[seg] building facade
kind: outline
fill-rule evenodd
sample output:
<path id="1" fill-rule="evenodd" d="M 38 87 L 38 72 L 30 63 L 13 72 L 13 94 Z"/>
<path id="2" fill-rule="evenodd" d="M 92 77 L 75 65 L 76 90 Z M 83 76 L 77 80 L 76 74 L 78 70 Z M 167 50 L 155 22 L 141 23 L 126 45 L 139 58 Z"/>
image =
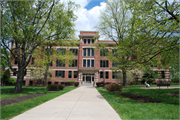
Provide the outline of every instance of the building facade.
<path id="1" fill-rule="evenodd" d="M 115 72 L 110 69 L 116 66 L 115 64 L 110 61 L 107 57 L 107 52 L 112 50 L 113 46 L 115 43 L 114 41 L 106 40 L 98 40 L 93 37 L 98 35 L 98 32 L 94 31 L 80 31 L 79 40 L 77 45 L 72 47 L 66 46 L 54 46 L 54 49 L 61 52 L 66 51 L 70 51 L 74 53 L 75 57 L 73 61 L 73 64 L 69 66 L 68 64 L 61 64 L 59 60 L 54 60 L 57 61 L 53 63 L 50 67 L 50 69 L 54 70 L 52 72 L 52 78 L 46 82 L 48 83 L 46 84 L 63 84 L 68 81 L 75 81 L 80 83 L 80 85 L 85 83 L 89 83 L 93 84 L 93 83 L 105 81 L 106 82 L 117 83 L 116 77 L 114 73 Z M 30 85 L 35 85 L 40 84 L 36 81 L 32 80 L 32 77 L 30 73 L 30 68 L 27 67 L 27 70 L 26 75 L 24 78 L 23 84 L 27 86 Z M 164 78 L 161 78 L 167 80 L 165 81 L 170 81 L 170 74 L 169 69 L 162 69 L 159 67 L 154 67 L 152 66 L 154 70 L 156 70 L 161 74 L 163 70 Z M 107 44 L 108 47 L 105 49 L 109 51 L 101 51 L 95 50 L 95 46 L 91 45 L 95 43 L 103 43 Z M 14 64 L 13 69 L 17 69 L 17 64 L 15 60 L 13 62 Z M 11 70 L 11 77 L 16 78 L 16 76 Z M 35 64 L 33 58 L 29 64 L 31 65 Z M 140 77 L 139 80 L 141 79 Z"/>

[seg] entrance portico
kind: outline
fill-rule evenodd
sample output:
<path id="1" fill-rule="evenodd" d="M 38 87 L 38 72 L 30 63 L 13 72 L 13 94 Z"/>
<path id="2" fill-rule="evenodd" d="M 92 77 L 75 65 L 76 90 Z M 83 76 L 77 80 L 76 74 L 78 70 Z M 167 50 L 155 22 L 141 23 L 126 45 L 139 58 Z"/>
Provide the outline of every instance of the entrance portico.
<path id="1" fill-rule="evenodd" d="M 93 83 L 94 81 L 94 74 L 83 74 L 83 83 Z"/>
<path id="2" fill-rule="evenodd" d="M 99 74 L 97 74 L 99 70 L 93 69 L 79 69 L 78 71 L 80 75 L 81 73 L 81 77 L 79 78 L 82 78 L 78 80 L 81 80 L 82 85 L 84 83 L 88 83 L 92 84 L 95 83 L 95 85 L 98 80 L 97 78 L 99 77 L 97 75 Z"/>

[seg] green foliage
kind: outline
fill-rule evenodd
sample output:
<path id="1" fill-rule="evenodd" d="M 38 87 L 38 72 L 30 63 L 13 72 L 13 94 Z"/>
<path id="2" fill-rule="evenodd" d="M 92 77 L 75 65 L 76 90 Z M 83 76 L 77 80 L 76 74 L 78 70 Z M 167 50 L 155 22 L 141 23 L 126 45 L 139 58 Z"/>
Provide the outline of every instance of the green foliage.
<path id="1" fill-rule="evenodd" d="M 110 92 L 116 91 L 120 91 L 122 89 L 122 85 L 114 84 L 108 84 L 104 86 L 106 87 L 105 88 Z"/>
<path id="2" fill-rule="evenodd" d="M 155 79 L 155 72 L 148 66 L 147 65 L 146 69 L 143 74 L 142 79 L 142 81 L 143 85 L 146 80 L 150 85 Z"/>
<path id="3" fill-rule="evenodd" d="M 18 67 L 17 82 L 15 89 L 16 92 L 22 92 L 21 89 L 22 87 L 20 83 L 23 81 L 24 74 L 22 74 L 31 60 L 34 50 L 39 46 L 44 45 L 48 43 L 55 42 L 59 45 L 61 40 L 65 40 L 73 37 L 75 32 L 74 27 L 75 26 L 74 22 L 77 18 L 73 11 L 80 7 L 73 2 L 66 2 L 68 3 L 52 0 L 48 1 L 1 1 L 1 17 L 2 35 L 2 40 L 1 44 L 4 49 L 5 57 L 10 66 L 9 66 L 12 71 L 14 71 L 11 64 L 11 60 L 17 58 Z M 8 50 L 12 54 L 8 56 Z M 13 46 L 13 49 L 10 47 Z M 50 62 L 49 60 L 48 58 L 48 62 Z M 12 43 L 14 44 L 9 44 Z"/>
<path id="4" fill-rule="evenodd" d="M 5 71 L 1 72 L 1 79 L 2 81 L 3 77 Z"/>
<path id="5" fill-rule="evenodd" d="M 73 83 L 74 85 L 75 81 L 67 81 L 67 83 Z"/>
<path id="6" fill-rule="evenodd" d="M 15 84 L 16 83 L 16 79 L 14 78 L 9 78 L 8 81 L 8 83 Z"/>
<path id="7" fill-rule="evenodd" d="M 1 70 L 5 70 L 6 67 L 8 67 L 8 63 L 6 58 L 5 51 L 6 51 L 6 54 L 9 55 L 10 55 L 9 50 L 5 50 L 7 49 L 6 48 L 1 46 Z"/>
<path id="8" fill-rule="evenodd" d="M 10 78 L 10 70 L 8 69 L 4 72 L 3 77 L 3 79 L 6 80 Z"/>
<path id="9" fill-rule="evenodd" d="M 48 85 L 47 87 L 47 91 L 56 91 L 63 90 L 65 86 L 61 85 Z"/>

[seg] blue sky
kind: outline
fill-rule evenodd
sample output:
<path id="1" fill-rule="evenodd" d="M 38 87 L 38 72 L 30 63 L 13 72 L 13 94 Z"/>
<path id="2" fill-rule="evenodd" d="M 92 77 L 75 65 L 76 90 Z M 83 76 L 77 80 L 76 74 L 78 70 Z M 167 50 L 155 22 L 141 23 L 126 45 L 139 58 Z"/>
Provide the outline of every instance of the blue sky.
<path id="1" fill-rule="evenodd" d="M 102 2 L 106 2 L 106 0 L 90 0 L 90 1 L 87 6 L 84 7 L 88 10 L 89 10 L 96 6 L 100 6 L 101 1 Z"/>
<path id="2" fill-rule="evenodd" d="M 101 11 L 103 11 L 105 9 L 106 5 L 106 0 L 72 0 L 72 1 L 81 6 L 77 11 L 74 11 L 74 12 L 77 16 L 78 17 L 75 23 L 76 34 L 75 37 L 78 38 L 80 37 L 78 36 L 81 30 L 82 31 L 96 31 L 97 29 L 95 27 L 99 21 L 99 17 L 101 13 Z M 64 2 L 69 1 L 67 0 L 63 0 Z"/>

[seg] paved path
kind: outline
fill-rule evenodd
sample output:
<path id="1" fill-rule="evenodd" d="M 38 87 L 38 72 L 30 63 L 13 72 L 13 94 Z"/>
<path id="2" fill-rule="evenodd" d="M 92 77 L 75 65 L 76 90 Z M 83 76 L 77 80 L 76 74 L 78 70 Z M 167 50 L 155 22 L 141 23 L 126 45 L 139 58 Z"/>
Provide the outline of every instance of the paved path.
<path id="1" fill-rule="evenodd" d="M 108 102 L 104 99 L 96 89 L 90 86 L 82 86 L 70 92 L 69 92 L 54 99 L 49 101 L 42 104 L 11 119 L 12 120 L 121 120 L 121 119 L 114 109 L 110 106 Z"/>

